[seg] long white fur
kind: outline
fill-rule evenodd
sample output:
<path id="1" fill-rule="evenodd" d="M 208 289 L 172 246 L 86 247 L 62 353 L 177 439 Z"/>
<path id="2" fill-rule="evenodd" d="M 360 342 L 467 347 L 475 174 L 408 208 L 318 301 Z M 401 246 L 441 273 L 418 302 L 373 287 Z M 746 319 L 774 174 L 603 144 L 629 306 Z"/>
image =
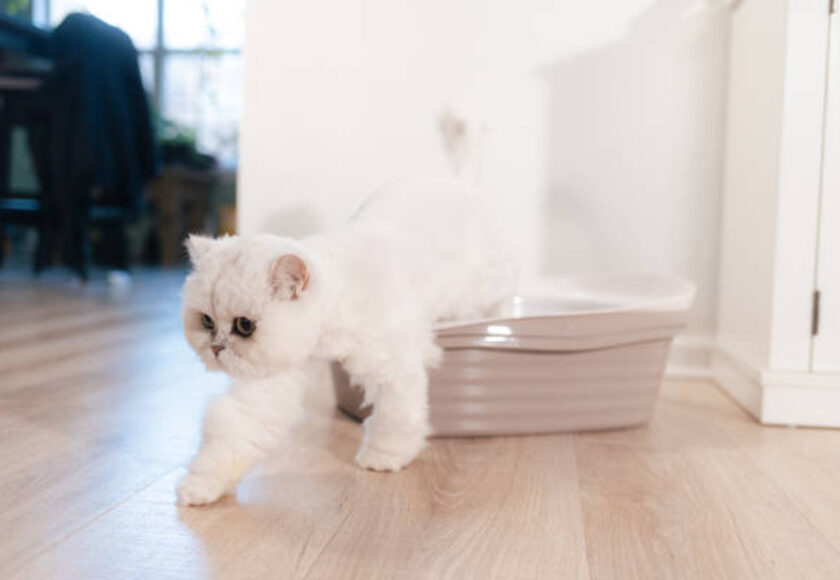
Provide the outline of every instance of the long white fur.
<path id="1" fill-rule="evenodd" d="M 315 361 L 340 360 L 353 382 L 364 388 L 366 401 L 374 405 L 374 413 L 365 421 L 363 440 L 355 461 L 365 469 L 397 471 L 413 460 L 424 447 L 429 430 L 427 402 L 427 368 L 436 364 L 441 354 L 434 342 L 433 324 L 441 320 L 478 318 L 499 310 L 516 289 L 516 267 L 472 186 L 463 177 L 409 180 L 386 189 L 371 197 L 344 227 L 298 241 L 267 234 L 216 239 L 192 236 L 187 245 L 194 267 L 185 284 L 183 318 L 186 339 L 209 369 L 225 371 L 235 380 L 230 392 L 213 400 L 206 414 L 202 446 L 178 487 L 179 503 L 194 505 L 209 503 L 232 491 L 244 474 L 302 418 L 301 399 Z M 279 258 L 291 255 L 301 257 L 308 271 L 308 280 L 292 288 L 278 288 L 294 279 L 275 275 Z M 441 126 L 456 169 L 470 144 L 454 140 L 474 138 L 463 126 L 452 134 L 443 121 Z M 256 332 L 247 339 L 229 332 L 234 318 L 241 316 L 256 321 Z M 201 314 L 209 314 L 217 324 L 213 334 L 201 325 Z M 216 357 L 210 344 L 225 346 Z"/>

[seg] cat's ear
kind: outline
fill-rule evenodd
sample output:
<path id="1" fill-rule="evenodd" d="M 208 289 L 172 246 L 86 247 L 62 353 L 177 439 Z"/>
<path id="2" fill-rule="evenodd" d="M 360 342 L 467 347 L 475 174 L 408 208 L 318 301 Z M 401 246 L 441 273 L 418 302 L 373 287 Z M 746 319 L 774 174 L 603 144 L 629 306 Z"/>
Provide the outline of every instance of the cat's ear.
<path id="1" fill-rule="evenodd" d="M 270 283 L 276 297 L 282 299 L 287 299 L 296 300 L 307 287 L 309 280 L 309 270 L 303 259 L 296 255 L 292 254 L 286 254 L 276 259 L 272 264 L 270 274 Z"/>
<path id="2" fill-rule="evenodd" d="M 210 237 L 195 234 L 191 234 L 185 242 L 185 246 L 194 269 L 198 267 L 200 263 L 214 244 L 214 239 Z"/>

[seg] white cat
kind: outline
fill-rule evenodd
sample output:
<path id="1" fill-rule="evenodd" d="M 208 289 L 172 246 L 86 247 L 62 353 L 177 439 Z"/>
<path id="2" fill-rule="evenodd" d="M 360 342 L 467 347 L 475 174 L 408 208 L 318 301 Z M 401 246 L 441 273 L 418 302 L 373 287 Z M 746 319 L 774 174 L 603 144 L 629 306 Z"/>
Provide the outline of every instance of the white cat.
<path id="1" fill-rule="evenodd" d="M 370 198 L 345 226 L 298 241 L 267 234 L 216 239 L 191 236 L 186 245 L 194 268 L 184 285 L 183 323 L 187 340 L 209 369 L 225 371 L 234 379 L 230 391 L 213 399 L 206 413 L 202 446 L 177 488 L 179 503 L 193 505 L 209 503 L 232 491 L 250 467 L 276 443 L 302 415 L 301 399 L 313 362 L 339 360 L 354 382 L 364 388 L 366 402 L 374 405 L 373 414 L 364 422 L 364 437 L 355 462 L 367 469 L 397 471 L 413 460 L 424 447 L 429 430 L 427 403 L 427 368 L 434 365 L 441 355 L 434 342 L 433 326 L 438 320 L 479 318 L 499 309 L 515 291 L 516 267 L 467 179 L 416 179 L 387 188 Z M 456 118 L 446 117 L 440 125 L 457 170 L 462 165 L 468 145 L 462 141 L 474 138 Z"/>

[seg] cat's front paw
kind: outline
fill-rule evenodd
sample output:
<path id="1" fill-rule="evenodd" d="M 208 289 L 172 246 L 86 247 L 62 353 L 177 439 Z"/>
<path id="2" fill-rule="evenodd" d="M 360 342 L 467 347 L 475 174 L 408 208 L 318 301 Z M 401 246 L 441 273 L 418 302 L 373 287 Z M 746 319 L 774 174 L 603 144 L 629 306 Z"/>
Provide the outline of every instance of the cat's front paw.
<path id="1" fill-rule="evenodd" d="M 178 504 L 186 506 L 194 506 L 210 504 L 216 501 L 224 495 L 227 491 L 225 483 L 220 479 L 204 474 L 189 473 L 181 479 L 177 487 L 177 492 Z"/>

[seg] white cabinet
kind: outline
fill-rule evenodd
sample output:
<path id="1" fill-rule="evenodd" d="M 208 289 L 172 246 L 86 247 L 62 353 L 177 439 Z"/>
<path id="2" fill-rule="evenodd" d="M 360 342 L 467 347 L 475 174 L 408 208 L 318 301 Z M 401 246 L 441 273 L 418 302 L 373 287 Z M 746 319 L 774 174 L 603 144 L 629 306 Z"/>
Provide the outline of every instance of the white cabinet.
<path id="1" fill-rule="evenodd" d="M 764 423 L 840 426 L 840 37 L 839 16 L 830 12 L 830 0 L 744 0 L 733 4 L 731 35 L 718 298 L 718 326 L 711 368 L 719 384 Z M 820 290 L 819 329 L 813 327 L 815 291 Z"/>

